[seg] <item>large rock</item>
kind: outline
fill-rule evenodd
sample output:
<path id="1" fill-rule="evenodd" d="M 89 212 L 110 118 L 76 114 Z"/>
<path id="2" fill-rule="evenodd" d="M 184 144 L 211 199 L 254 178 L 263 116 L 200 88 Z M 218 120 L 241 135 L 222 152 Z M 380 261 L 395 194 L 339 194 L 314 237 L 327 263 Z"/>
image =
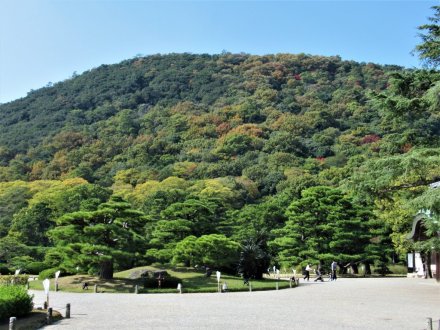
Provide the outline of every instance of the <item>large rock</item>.
<path id="1" fill-rule="evenodd" d="M 149 278 L 156 278 L 154 279 L 160 278 L 158 277 L 165 278 L 169 276 L 169 275 L 166 270 L 155 270 L 153 271 L 145 269 L 139 269 L 141 270 L 136 270 L 130 273 L 129 277 L 130 279 Z"/>

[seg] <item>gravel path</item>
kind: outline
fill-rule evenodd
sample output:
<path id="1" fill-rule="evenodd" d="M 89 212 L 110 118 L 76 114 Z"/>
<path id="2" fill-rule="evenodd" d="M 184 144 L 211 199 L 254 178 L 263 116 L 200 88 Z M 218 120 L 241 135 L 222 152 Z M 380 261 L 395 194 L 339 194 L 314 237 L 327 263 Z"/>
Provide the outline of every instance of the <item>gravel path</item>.
<path id="1" fill-rule="evenodd" d="M 83 294 L 56 292 L 50 292 L 50 305 L 64 313 L 65 303 L 71 303 L 71 319 L 66 319 L 44 328 L 79 329 L 241 329 L 400 329 L 418 330 L 426 329 L 426 318 L 431 317 L 436 321 L 435 330 L 440 318 L 440 285 L 433 280 L 398 278 L 380 278 L 378 279 L 339 279 L 335 282 L 301 282 L 298 288 L 275 291 L 230 293 L 181 294 L 131 294 L 89 293 Z M 45 293 L 33 290 L 35 305 L 42 305 Z"/>

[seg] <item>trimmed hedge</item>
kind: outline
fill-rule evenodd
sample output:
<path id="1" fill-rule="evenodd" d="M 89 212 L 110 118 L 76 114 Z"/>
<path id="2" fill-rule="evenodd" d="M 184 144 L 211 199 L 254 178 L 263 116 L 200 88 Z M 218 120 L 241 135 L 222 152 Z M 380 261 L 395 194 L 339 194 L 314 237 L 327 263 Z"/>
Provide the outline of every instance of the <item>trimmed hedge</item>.
<path id="1" fill-rule="evenodd" d="M 59 268 L 52 268 L 46 269 L 40 272 L 38 276 L 39 281 L 40 280 L 43 280 L 47 278 L 49 279 L 51 278 L 55 278 L 55 273 L 58 271 L 60 271 L 62 276 L 66 276 L 73 275 L 71 272 L 64 270 L 66 269 L 61 268 L 57 267 Z"/>
<path id="2" fill-rule="evenodd" d="M 18 286 L 0 286 L 0 320 L 3 320 L 13 316 L 17 317 L 26 315 L 32 311 L 33 307 L 33 297 L 28 294 L 26 289 L 22 286 Z"/>
<path id="3" fill-rule="evenodd" d="M 25 269 L 27 273 L 36 275 L 37 274 L 46 269 L 49 267 L 46 263 L 37 261 L 29 263 L 25 267 Z"/>
<path id="4" fill-rule="evenodd" d="M 18 285 L 26 285 L 28 282 L 29 276 L 27 275 L 17 275 L 19 276 L 11 275 L 0 275 L 0 284 L 1 286 Z"/>
<path id="5" fill-rule="evenodd" d="M 38 280 L 43 280 L 47 278 L 49 279 L 51 278 L 55 278 L 55 273 L 59 270 L 61 269 L 57 268 L 49 268 L 51 269 L 46 269 L 40 272 L 38 278 L 40 279 Z"/>

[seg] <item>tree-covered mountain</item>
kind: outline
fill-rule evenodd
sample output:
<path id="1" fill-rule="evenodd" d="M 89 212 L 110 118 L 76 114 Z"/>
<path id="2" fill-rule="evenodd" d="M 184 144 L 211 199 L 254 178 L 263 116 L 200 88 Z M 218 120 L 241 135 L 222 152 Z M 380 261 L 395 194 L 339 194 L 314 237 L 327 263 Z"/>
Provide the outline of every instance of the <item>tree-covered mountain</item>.
<path id="1" fill-rule="evenodd" d="M 370 91 L 381 92 L 389 86 L 386 73 L 399 68 L 343 61 L 337 57 L 326 58 L 314 56 L 285 54 L 262 56 L 238 54 L 206 55 L 172 54 L 135 58 L 116 65 L 105 65 L 51 86 L 32 92 L 25 98 L 0 106 L 0 177 L 3 181 L 16 180 L 56 179 L 80 176 L 107 186 L 112 184 L 117 173 L 126 170 L 143 173 L 130 177 L 131 183 L 141 183 L 147 179 L 163 179 L 171 175 L 189 178 L 210 178 L 241 175 L 249 170 L 264 194 L 275 192 L 275 184 L 284 179 L 283 172 L 285 165 L 277 159 L 300 165 L 308 158 L 319 159 L 333 157 L 332 162 L 345 162 L 348 156 L 359 151 L 346 149 L 367 149 L 363 145 L 375 142 L 378 150 L 384 148 L 376 140 L 384 137 L 388 132 L 379 127 L 380 115 L 367 101 Z M 267 166 L 272 163 L 281 168 L 268 171 Z M 264 172 L 273 172 L 272 178 L 263 178 Z"/>
<path id="2" fill-rule="evenodd" d="M 260 56 L 225 53 L 217 55 L 174 54 L 138 57 L 113 65 L 104 65 L 58 83 L 33 91 L 26 97 L 0 106 L 0 258 L 11 267 L 61 267 L 72 272 L 76 267 L 110 276 L 113 267 L 123 268 L 148 262 L 183 262 L 188 265 L 214 260 L 229 272 L 255 259 L 260 263 L 249 267 L 261 270 L 270 262 L 289 266 L 313 262 L 329 263 L 333 258 L 356 269 L 358 263 L 385 265 L 389 259 L 405 252 L 409 243 L 404 239 L 417 206 L 405 202 L 425 192 L 427 184 L 440 178 L 436 165 L 440 125 L 438 102 L 439 74 L 436 70 L 410 70 L 398 67 L 345 61 L 338 57 L 282 54 Z M 415 170 L 422 162 L 424 171 Z"/>

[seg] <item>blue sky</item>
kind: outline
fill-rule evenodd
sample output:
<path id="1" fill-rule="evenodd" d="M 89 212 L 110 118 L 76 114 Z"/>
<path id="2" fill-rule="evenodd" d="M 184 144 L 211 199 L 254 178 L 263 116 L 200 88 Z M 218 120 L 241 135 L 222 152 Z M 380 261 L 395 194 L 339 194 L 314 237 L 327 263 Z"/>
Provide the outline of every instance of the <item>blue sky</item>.
<path id="1" fill-rule="evenodd" d="M 140 54 L 144 55 L 176 52 L 205 53 L 216 54 L 225 50 L 233 53 L 242 52 L 253 54 L 286 53 L 302 53 L 327 56 L 338 55 L 343 59 L 384 64 L 395 64 L 408 67 L 419 67 L 419 60 L 409 53 L 419 41 L 417 26 L 427 23 L 433 12 L 430 7 L 440 4 L 438 1 L 381 1 L 377 0 L 363 1 L 354 0 L 348 1 L 286 1 L 187 1 L 75 0 L 0 0 L 0 103 L 26 96 L 28 91 L 45 86 L 49 82 L 57 82 L 68 78 L 75 72 L 80 73 L 103 64 L 117 63 Z"/>

